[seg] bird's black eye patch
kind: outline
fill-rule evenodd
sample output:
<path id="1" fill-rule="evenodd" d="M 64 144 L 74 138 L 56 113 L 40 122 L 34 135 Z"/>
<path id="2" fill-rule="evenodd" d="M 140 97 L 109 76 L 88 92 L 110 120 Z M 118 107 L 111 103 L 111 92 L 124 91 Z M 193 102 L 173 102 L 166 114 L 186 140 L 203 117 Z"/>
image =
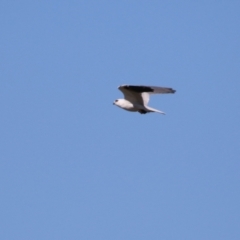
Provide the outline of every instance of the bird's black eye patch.
<path id="1" fill-rule="evenodd" d="M 118 102 L 118 100 L 115 100 L 115 102 Z"/>

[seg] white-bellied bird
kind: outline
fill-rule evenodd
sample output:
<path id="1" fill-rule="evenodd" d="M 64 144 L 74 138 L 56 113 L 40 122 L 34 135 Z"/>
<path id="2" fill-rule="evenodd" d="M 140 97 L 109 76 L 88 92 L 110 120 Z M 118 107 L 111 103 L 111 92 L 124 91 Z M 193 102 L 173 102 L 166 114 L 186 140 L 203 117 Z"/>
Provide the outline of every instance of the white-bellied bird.
<path id="1" fill-rule="evenodd" d="M 158 94 L 171 93 L 175 93 L 176 91 L 171 88 L 164 87 L 148 86 L 142 86 L 126 85 L 122 85 L 117 88 L 124 94 L 124 99 L 119 99 L 115 100 L 113 104 L 125 110 L 133 112 L 138 112 L 142 114 L 145 114 L 151 112 L 155 112 L 163 114 L 165 114 L 165 113 L 156 109 L 149 107 L 148 104 L 150 98 L 150 94 Z"/>

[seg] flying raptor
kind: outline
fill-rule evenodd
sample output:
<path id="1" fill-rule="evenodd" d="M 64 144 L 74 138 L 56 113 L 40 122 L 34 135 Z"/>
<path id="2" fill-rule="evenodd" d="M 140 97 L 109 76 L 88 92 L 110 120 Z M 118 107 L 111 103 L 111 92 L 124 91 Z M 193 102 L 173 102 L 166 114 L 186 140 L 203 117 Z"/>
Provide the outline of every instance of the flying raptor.
<path id="1" fill-rule="evenodd" d="M 125 110 L 133 112 L 138 112 L 142 114 L 145 114 L 151 112 L 155 112 L 163 114 L 165 114 L 165 113 L 156 109 L 149 107 L 148 104 L 150 98 L 150 94 L 158 94 L 171 93 L 175 93 L 176 91 L 171 88 L 164 87 L 148 86 L 142 86 L 126 85 L 122 85 L 117 88 L 124 94 L 124 99 L 118 99 L 113 102 L 113 104 Z"/>

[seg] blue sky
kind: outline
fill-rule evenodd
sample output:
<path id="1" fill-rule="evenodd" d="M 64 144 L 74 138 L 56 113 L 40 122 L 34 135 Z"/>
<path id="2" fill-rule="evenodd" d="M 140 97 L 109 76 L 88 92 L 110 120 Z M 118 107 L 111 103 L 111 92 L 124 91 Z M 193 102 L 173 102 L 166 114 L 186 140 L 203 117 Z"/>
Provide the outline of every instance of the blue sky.
<path id="1" fill-rule="evenodd" d="M 224 239 L 238 240 L 240 236 L 240 173 L 240 126 L 239 122 L 240 98 L 239 94 L 240 86 L 240 1 L 90 1 L 4 1 L 0 1 L 0 25 L 1 29 L 0 44 L 0 107 L 1 111 L 0 126 L 0 204 L 0 238 L 5 240 L 22 239 L 102 239 L 106 240 L 139 239 L 189 240 Z M 171 87 L 178 91 L 173 95 L 152 96 L 150 106 L 164 111 L 168 115 L 130 113 L 112 105 L 114 100 L 123 96 L 117 89 L 120 84 L 151 85 Z"/>

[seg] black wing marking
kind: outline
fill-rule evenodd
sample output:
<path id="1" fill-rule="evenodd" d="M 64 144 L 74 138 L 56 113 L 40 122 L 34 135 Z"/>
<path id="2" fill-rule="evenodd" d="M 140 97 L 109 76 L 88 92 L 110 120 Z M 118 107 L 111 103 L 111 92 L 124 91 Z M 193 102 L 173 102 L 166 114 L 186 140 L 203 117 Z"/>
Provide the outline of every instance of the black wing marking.
<path id="1" fill-rule="evenodd" d="M 126 85 L 122 85 L 121 87 L 127 90 L 128 90 L 138 93 L 148 92 L 149 93 L 174 93 L 177 91 L 171 88 L 162 87 L 148 86 L 142 86 Z"/>

